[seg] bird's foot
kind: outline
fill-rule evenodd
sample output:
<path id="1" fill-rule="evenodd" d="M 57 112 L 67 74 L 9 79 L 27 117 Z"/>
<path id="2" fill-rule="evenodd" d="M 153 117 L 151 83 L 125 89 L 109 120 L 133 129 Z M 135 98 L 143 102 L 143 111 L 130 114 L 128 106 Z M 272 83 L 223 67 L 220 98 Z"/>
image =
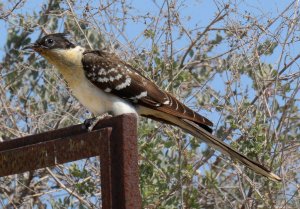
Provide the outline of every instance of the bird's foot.
<path id="1" fill-rule="evenodd" d="M 104 114 L 91 118 L 85 120 L 84 122 L 84 126 L 89 132 L 93 131 L 95 127 L 99 122 L 100 120 L 104 120 L 103 119 L 112 117 L 113 116 L 108 113 L 104 113 Z"/>

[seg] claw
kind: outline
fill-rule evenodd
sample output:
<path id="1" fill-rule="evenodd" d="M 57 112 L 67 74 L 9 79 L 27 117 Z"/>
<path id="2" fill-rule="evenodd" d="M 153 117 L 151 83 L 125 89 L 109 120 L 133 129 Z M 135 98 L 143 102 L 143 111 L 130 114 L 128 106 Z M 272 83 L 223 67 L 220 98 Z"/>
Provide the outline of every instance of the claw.
<path id="1" fill-rule="evenodd" d="M 88 129 L 89 132 L 93 131 L 95 127 L 99 122 L 100 121 L 106 118 L 109 118 L 113 116 L 108 113 L 105 113 L 96 117 L 90 118 L 85 120 L 84 123 L 83 122 L 85 128 Z"/>

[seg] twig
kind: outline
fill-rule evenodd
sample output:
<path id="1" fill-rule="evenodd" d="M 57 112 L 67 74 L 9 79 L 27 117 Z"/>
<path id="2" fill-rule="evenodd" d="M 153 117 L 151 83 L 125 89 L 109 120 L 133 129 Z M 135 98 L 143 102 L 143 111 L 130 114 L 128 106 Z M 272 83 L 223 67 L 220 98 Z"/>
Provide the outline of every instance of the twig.
<path id="1" fill-rule="evenodd" d="M 46 168 L 46 169 L 48 172 L 54 179 L 60 187 L 66 191 L 71 195 L 72 195 L 77 198 L 80 202 L 86 205 L 87 207 L 92 209 L 94 207 L 90 206 L 90 203 L 83 199 L 80 195 L 66 187 L 56 176 L 49 168 Z"/>
<path id="2" fill-rule="evenodd" d="M 7 14 L 2 17 L 0 17 L 0 19 L 6 19 L 18 6 L 20 4 L 24 1 L 23 0 L 19 0 L 14 6 Z"/>
<path id="3" fill-rule="evenodd" d="M 187 56 L 191 50 L 195 45 L 206 33 L 206 32 L 210 30 L 210 27 L 216 23 L 224 18 L 228 13 L 227 11 L 225 14 L 221 15 L 222 12 L 228 8 L 228 5 L 225 5 L 225 6 L 218 14 L 210 23 L 204 30 L 203 32 L 199 34 L 197 38 L 193 41 L 192 42 L 181 59 L 179 67 L 179 69 L 183 67 L 184 62 Z"/>
<path id="4" fill-rule="evenodd" d="M 67 0 L 67 3 L 69 7 L 75 21 L 79 29 L 84 36 L 91 50 L 92 49 L 93 49 L 91 44 L 89 40 L 81 27 L 78 21 L 75 13 L 71 4 L 69 0 Z"/>

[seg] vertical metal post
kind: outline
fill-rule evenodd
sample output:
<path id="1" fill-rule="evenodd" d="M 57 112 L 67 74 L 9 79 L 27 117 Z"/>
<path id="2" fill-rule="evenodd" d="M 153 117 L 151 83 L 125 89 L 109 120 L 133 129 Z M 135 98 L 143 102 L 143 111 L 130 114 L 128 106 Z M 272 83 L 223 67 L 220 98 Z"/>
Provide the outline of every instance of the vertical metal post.
<path id="1" fill-rule="evenodd" d="M 100 157 L 101 171 L 102 203 L 102 209 L 142 209 L 142 203 L 139 188 L 138 161 L 137 138 L 137 120 L 134 114 L 130 115 L 123 115 L 112 118 L 114 120 L 105 120 L 96 126 L 99 127 L 111 126 L 112 130 L 110 138 L 101 145 L 101 153 Z"/>

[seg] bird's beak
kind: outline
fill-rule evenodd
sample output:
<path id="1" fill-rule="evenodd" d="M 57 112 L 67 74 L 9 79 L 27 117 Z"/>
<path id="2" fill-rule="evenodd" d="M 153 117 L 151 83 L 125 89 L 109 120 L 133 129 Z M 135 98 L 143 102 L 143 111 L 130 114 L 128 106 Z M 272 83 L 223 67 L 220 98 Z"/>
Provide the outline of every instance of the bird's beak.
<path id="1" fill-rule="evenodd" d="M 36 51 L 39 47 L 39 45 L 35 43 L 32 43 L 28 45 L 22 48 L 24 49 L 22 50 L 26 50 L 31 49 Z"/>

